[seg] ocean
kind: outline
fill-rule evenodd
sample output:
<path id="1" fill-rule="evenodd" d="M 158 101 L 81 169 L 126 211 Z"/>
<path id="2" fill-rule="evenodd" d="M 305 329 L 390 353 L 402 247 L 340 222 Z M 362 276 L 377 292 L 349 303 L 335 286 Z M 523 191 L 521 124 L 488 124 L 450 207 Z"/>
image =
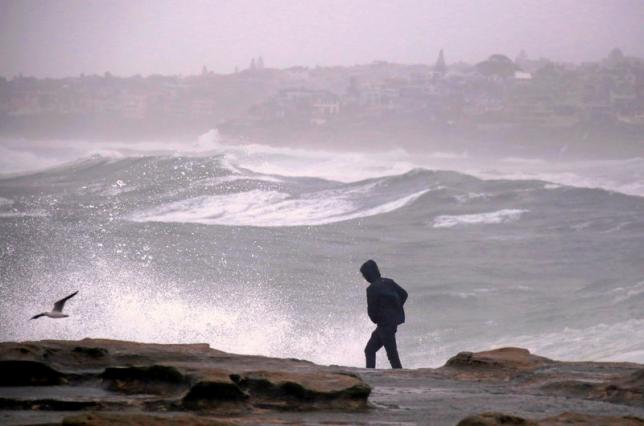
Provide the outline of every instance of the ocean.
<path id="1" fill-rule="evenodd" d="M 463 153 L 432 153 L 418 157 L 399 150 L 382 153 L 337 153 L 246 145 L 221 145 L 212 131 L 189 147 L 112 144 L 108 150 L 69 150 L 56 165 L 22 152 L 14 158 L 4 155 L 0 179 L 0 340 L 107 338 L 155 342 L 206 342 L 215 348 L 231 352 L 306 359 L 323 364 L 363 366 L 363 348 L 373 328 L 366 314 L 366 285 L 358 269 L 367 258 L 377 260 L 382 272 L 408 290 L 407 320 L 396 335 L 404 367 L 436 367 L 460 351 L 477 351 L 503 346 L 523 346 L 541 355 L 564 360 L 616 360 L 644 362 L 644 162 L 642 158 L 557 164 L 532 159 L 506 158 L 485 165 Z M 53 302 L 77 289 L 80 293 L 64 307 L 70 318 L 29 320 L 32 315 L 50 309 Z M 389 367 L 383 350 L 378 359 L 378 367 Z"/>

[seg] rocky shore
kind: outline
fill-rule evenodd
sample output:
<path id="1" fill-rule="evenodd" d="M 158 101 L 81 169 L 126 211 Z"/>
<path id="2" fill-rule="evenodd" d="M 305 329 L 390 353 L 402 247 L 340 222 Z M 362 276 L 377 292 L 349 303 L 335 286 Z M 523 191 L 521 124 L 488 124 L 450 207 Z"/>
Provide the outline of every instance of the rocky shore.
<path id="1" fill-rule="evenodd" d="M 213 349 L 205 344 L 152 344 L 96 339 L 77 341 L 0 342 L 0 424 L 129 425 L 300 425 L 511 425 L 644 425 L 644 365 L 629 363 L 561 362 L 531 354 L 525 349 L 507 348 L 475 353 L 461 352 L 438 369 L 392 370 L 371 370 L 334 366 L 321 366 L 301 360 L 230 354 Z"/>

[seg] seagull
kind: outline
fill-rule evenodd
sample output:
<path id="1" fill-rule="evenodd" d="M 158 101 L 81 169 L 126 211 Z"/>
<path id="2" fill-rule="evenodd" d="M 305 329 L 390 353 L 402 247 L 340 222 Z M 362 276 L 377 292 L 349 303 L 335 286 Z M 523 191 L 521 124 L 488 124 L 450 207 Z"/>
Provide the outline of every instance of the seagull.
<path id="1" fill-rule="evenodd" d="M 30 319 L 36 319 L 40 317 L 45 316 L 56 319 L 68 317 L 68 315 L 62 313 L 63 308 L 67 300 L 75 296 L 79 292 L 77 291 L 73 293 L 60 300 L 55 303 L 52 312 L 46 312 L 35 315 Z"/>

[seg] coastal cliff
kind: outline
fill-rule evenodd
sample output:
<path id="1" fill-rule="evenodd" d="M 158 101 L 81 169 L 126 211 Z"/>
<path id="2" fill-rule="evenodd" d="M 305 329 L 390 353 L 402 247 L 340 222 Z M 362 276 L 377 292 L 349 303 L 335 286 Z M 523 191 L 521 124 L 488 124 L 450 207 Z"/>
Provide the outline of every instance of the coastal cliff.
<path id="1" fill-rule="evenodd" d="M 133 425 L 159 425 L 350 424 L 489 425 L 550 425 L 573 424 L 616 425 L 644 425 L 644 366 L 632 363 L 561 362 L 535 355 L 524 349 L 504 348 L 478 353 L 462 352 L 452 358 L 442 368 L 406 370 L 371 370 L 334 366 L 321 366 L 302 360 L 231 354 L 212 349 L 206 344 L 153 344 L 97 339 L 77 341 L 0 342 L 0 424 Z"/>

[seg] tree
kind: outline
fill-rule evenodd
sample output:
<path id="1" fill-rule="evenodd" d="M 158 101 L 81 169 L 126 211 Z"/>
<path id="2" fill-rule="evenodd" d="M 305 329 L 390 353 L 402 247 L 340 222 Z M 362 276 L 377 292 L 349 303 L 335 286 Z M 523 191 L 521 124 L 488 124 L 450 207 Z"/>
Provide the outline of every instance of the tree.
<path id="1" fill-rule="evenodd" d="M 520 70 L 513 61 L 506 56 L 501 54 L 493 54 L 485 61 L 481 62 L 476 65 L 477 70 L 482 74 L 486 76 L 495 76 L 505 78 L 513 77 L 515 71 Z"/>
<path id="2" fill-rule="evenodd" d="M 606 64 L 611 67 L 616 67 L 623 63 L 625 58 L 623 53 L 619 48 L 615 48 L 610 51 L 605 61 Z"/>
<path id="3" fill-rule="evenodd" d="M 441 49 L 435 65 L 434 67 L 434 71 L 440 74 L 444 74 L 446 72 L 447 68 L 446 63 L 444 57 L 443 49 Z"/>

